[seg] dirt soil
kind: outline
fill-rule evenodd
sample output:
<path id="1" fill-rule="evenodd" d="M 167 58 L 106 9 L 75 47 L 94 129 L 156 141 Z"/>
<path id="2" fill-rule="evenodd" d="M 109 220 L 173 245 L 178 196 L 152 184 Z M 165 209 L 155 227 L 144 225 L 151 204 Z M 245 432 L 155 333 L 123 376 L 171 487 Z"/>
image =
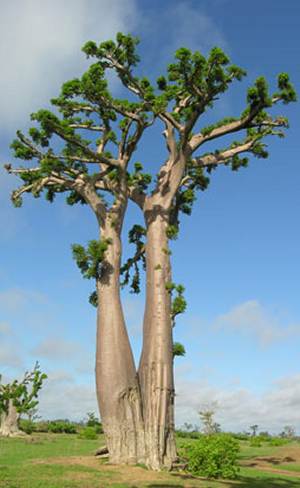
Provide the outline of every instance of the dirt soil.
<path id="1" fill-rule="evenodd" d="M 138 466 L 115 465 L 109 464 L 106 460 L 102 460 L 94 456 L 73 456 L 71 457 L 54 457 L 43 460 L 34 460 L 34 464 L 52 464 L 75 465 L 79 465 L 97 469 L 97 470 L 101 467 L 101 473 L 116 473 L 118 476 L 118 482 L 129 482 L 137 485 L 141 482 L 153 482 L 153 472 Z M 166 480 L 166 473 L 155 473 L 155 482 L 164 481 Z"/>
<path id="2" fill-rule="evenodd" d="M 241 462 L 241 465 L 247 467 L 252 467 L 264 471 L 268 472 L 275 473 L 292 476 L 300 478 L 300 473 L 295 471 L 285 470 L 281 468 L 279 470 L 276 466 L 285 464 L 294 463 L 300 463 L 300 448 L 296 446 L 292 446 L 290 447 L 283 447 L 279 452 L 277 456 L 266 456 L 258 457 Z"/>

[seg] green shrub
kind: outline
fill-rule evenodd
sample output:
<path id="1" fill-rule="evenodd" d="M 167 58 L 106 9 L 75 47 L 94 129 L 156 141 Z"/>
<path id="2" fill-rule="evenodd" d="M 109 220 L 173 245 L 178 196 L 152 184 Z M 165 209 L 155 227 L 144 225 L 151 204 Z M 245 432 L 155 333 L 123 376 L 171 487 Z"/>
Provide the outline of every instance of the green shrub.
<path id="1" fill-rule="evenodd" d="M 230 433 L 230 435 L 234 438 L 238 440 L 245 441 L 249 440 L 249 434 L 242 432 L 238 432 L 240 433 Z"/>
<path id="2" fill-rule="evenodd" d="M 35 431 L 38 432 L 47 433 L 49 429 L 49 421 L 46 421 L 45 420 L 41 421 L 35 422 Z"/>
<path id="3" fill-rule="evenodd" d="M 187 468 L 192 474 L 209 478 L 226 478 L 231 479 L 237 476 L 239 469 L 237 462 L 238 454 L 240 449 L 238 441 L 228 434 L 215 434 L 211 435 L 203 435 L 195 442 L 186 446 Z"/>
<path id="4" fill-rule="evenodd" d="M 288 439 L 277 437 L 273 437 L 270 441 L 270 445 L 275 446 L 282 446 L 289 443 L 291 441 Z"/>
<path id="5" fill-rule="evenodd" d="M 96 429 L 95 427 L 85 427 L 85 428 L 81 430 L 78 437 L 82 439 L 90 440 L 94 440 L 98 438 L 97 434 Z"/>
<path id="6" fill-rule="evenodd" d="M 253 447 L 261 447 L 262 444 L 261 443 L 262 441 L 260 437 L 259 436 L 255 436 L 250 438 L 250 446 Z"/>
<path id="7" fill-rule="evenodd" d="M 201 433 L 197 431 L 191 431 L 177 430 L 176 433 L 177 437 L 181 438 L 198 439 L 201 435 Z"/>
<path id="8" fill-rule="evenodd" d="M 97 434 L 99 434 L 103 433 L 103 427 L 101 423 L 97 417 L 96 416 L 94 412 L 88 412 L 87 415 L 87 419 L 86 426 L 89 427 L 94 427 Z"/>
<path id="9" fill-rule="evenodd" d="M 63 433 L 72 434 L 77 433 L 77 429 L 76 425 L 67 420 L 56 420 L 54 421 L 49 421 L 48 424 L 48 432 L 55 433 Z"/>
<path id="10" fill-rule="evenodd" d="M 21 430 L 27 434 L 33 434 L 31 433 L 35 431 L 35 425 L 33 421 L 26 419 L 20 419 L 19 426 Z"/>

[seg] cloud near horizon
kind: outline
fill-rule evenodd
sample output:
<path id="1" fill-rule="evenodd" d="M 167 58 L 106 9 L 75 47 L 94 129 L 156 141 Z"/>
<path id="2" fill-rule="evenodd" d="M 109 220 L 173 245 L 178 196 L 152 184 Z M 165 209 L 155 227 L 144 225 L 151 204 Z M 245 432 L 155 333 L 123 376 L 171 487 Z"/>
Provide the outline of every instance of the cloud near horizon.
<path id="1" fill-rule="evenodd" d="M 216 411 L 216 421 L 220 423 L 223 430 L 236 432 L 247 430 L 251 424 L 258 424 L 260 432 L 267 430 L 273 433 L 278 433 L 282 431 L 285 425 L 291 425 L 300 433 L 300 419 L 299 415 L 300 403 L 300 375 L 296 374 L 278 379 L 272 383 L 268 390 L 259 395 L 238 385 L 229 389 L 215 387 L 204 381 L 188 381 L 180 377 L 176 383 L 176 424 L 180 426 L 186 421 L 196 425 L 200 424 L 198 412 L 204 406 L 215 402 L 217 406 Z"/>

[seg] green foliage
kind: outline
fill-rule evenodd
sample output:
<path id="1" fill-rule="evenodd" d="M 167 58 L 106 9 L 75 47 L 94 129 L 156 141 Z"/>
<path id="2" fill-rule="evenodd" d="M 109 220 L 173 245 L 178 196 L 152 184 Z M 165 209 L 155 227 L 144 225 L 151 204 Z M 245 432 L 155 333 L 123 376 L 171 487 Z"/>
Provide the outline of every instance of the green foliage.
<path id="1" fill-rule="evenodd" d="M 101 423 L 99 420 L 96 416 L 94 412 L 88 412 L 87 415 L 87 419 L 86 426 L 89 427 L 93 427 L 95 430 L 97 434 L 99 434 L 103 433 L 103 428 Z"/>
<path id="2" fill-rule="evenodd" d="M 97 307 L 98 305 L 98 295 L 96 290 L 95 290 L 90 294 L 89 298 L 89 302 L 92 306 Z"/>
<path id="3" fill-rule="evenodd" d="M 179 230 L 178 226 L 177 226 L 173 224 L 167 227 L 167 229 L 166 233 L 168 238 L 173 240 L 177 239 Z"/>
<path id="4" fill-rule="evenodd" d="M 185 288 L 181 285 L 175 285 L 171 291 L 175 291 L 176 295 L 172 300 L 171 313 L 173 324 L 176 316 L 185 312 L 187 304 L 183 294 L 184 294 Z"/>
<path id="5" fill-rule="evenodd" d="M 186 353 L 185 347 L 181 343 L 177 342 L 174 342 L 173 345 L 173 357 L 178 356 L 184 356 Z"/>
<path id="6" fill-rule="evenodd" d="M 80 425 L 65 419 L 50 420 L 52 421 L 47 420 L 33 421 L 21 420 L 20 425 L 21 429 L 27 431 L 22 427 L 28 425 L 32 430 L 34 432 L 46 433 L 67 434 L 74 434 L 78 432 Z"/>
<path id="7" fill-rule="evenodd" d="M 287 104 L 288 103 L 297 101 L 297 95 L 295 90 L 289 79 L 289 75 L 286 73 L 280 73 L 278 76 L 278 87 L 280 91 L 280 92 L 276 95 L 280 97 L 283 102 L 283 103 Z"/>
<path id="8" fill-rule="evenodd" d="M 146 191 L 152 180 L 152 179 L 151 175 L 147 173 L 143 173 L 143 167 L 141 163 L 137 161 L 134 165 L 134 172 L 131 174 L 128 173 L 128 182 L 129 186 L 132 186 L 136 188 L 141 191 Z"/>
<path id="9" fill-rule="evenodd" d="M 3 410 L 7 414 L 10 400 L 12 400 L 17 412 L 21 414 L 30 411 L 38 405 L 38 394 L 47 376 L 46 374 L 41 372 L 39 364 L 37 361 L 34 368 L 31 372 L 26 372 L 22 381 L 15 380 L 11 383 L 5 384 L 1 384 L 2 378 L 0 374 L 0 414 Z"/>
<path id="10" fill-rule="evenodd" d="M 253 447 L 261 447 L 262 443 L 262 441 L 260 437 L 261 436 L 255 436 L 250 438 L 250 446 Z"/>
<path id="11" fill-rule="evenodd" d="M 167 74 L 161 74 L 157 79 L 157 87 L 152 85 L 149 78 L 136 76 L 132 71 L 140 60 L 137 51 L 138 39 L 130 35 L 118 33 L 115 40 L 109 40 L 98 44 L 90 40 L 83 46 L 83 52 L 94 61 L 80 78 L 71 79 L 63 84 L 59 96 L 51 101 L 60 114 L 43 109 L 31 115 L 35 126 L 30 128 L 26 137 L 20 130 L 11 146 L 16 157 L 27 161 L 38 160 L 37 168 L 25 168 L 17 173 L 24 184 L 12 196 L 15 206 L 21 206 L 23 193 L 29 193 L 38 198 L 45 189 L 45 198 L 52 203 L 56 193 L 67 192 L 67 203 L 71 205 L 78 203 L 86 203 L 86 197 L 75 183 L 79 177 L 86 182 L 111 181 L 114 185 L 104 185 L 115 199 L 121 174 L 113 164 L 100 178 L 99 172 L 91 175 L 88 165 L 103 162 L 102 158 L 111 159 L 116 148 L 116 161 L 126 150 L 126 157 L 130 159 L 143 133 L 157 118 L 170 120 L 181 125 L 186 135 L 177 139 L 176 143 L 185 148 L 192 135 L 192 131 L 200 116 L 212 107 L 221 94 L 226 91 L 234 80 L 240 81 L 247 73 L 241 68 L 230 63 L 229 57 L 218 47 L 214 47 L 206 58 L 199 52 L 182 47 L 175 52 L 174 62 L 167 67 Z M 287 103 L 296 101 L 296 93 L 286 72 L 278 75 L 278 92 L 271 95 L 265 77 L 258 77 L 248 91 L 246 108 L 241 117 L 254 116 L 241 129 L 249 129 L 262 122 L 264 118 L 269 120 L 270 126 L 262 131 L 260 126 L 252 137 L 283 134 L 272 130 L 272 118 L 264 110 L 279 101 Z M 180 187 L 174 199 L 168 231 L 169 238 L 175 238 L 179 228 L 179 212 L 191 214 L 197 190 L 205 190 L 209 182 L 206 172 L 201 166 L 187 161 L 184 178 L 189 177 L 185 186 Z M 143 170 L 141 163 L 136 163 L 132 172 L 126 171 L 128 187 L 145 193 L 151 184 L 151 175 Z M 107 80 L 107 70 L 114 71 L 130 94 L 128 99 L 115 98 L 110 92 Z M 202 129 L 202 136 L 208 138 L 214 129 L 240 119 L 228 117 Z M 265 158 L 268 154 L 260 140 L 250 151 L 256 156 Z M 228 163 L 234 171 L 247 164 L 247 159 L 236 156 Z M 56 151 L 57 145 L 51 145 L 53 137 L 60 140 L 62 148 L 60 152 Z M 138 278 L 135 272 L 134 288 L 139 289 Z M 83 138 L 83 130 L 91 135 L 91 140 Z M 95 192 L 101 197 L 99 188 L 94 187 Z M 132 91 L 137 97 L 132 100 Z M 282 127 L 288 124 L 282 120 Z M 210 165 L 210 171 L 216 168 Z"/>
<path id="12" fill-rule="evenodd" d="M 196 441 L 186 446 L 187 468 L 193 475 L 202 476 L 209 478 L 221 478 L 234 479 L 238 474 L 239 468 L 237 463 L 239 451 L 240 449 L 238 441 L 228 434 L 215 434 L 213 435 L 203 435 Z"/>
<path id="13" fill-rule="evenodd" d="M 76 244 L 72 244 L 72 249 L 73 257 L 77 264 L 84 278 L 90 279 L 93 278 L 97 279 L 101 279 L 103 272 L 101 265 L 103 262 L 105 257 L 105 253 L 112 242 L 108 239 L 104 239 L 99 241 L 93 240 L 89 241 L 88 245 L 86 249 L 82 245 Z M 94 300 L 94 295 L 91 299 Z"/>
<path id="14" fill-rule="evenodd" d="M 282 446 L 288 444 L 290 441 L 290 439 L 283 438 L 277 437 L 272 437 L 269 442 L 271 446 Z"/>
<path id="15" fill-rule="evenodd" d="M 189 439 L 198 439 L 200 438 L 202 434 L 200 432 L 193 430 L 189 431 L 181 429 L 177 430 L 176 431 L 176 436 L 180 438 Z"/>
<path id="16" fill-rule="evenodd" d="M 247 96 L 247 101 L 252 109 L 256 106 L 265 107 L 271 107 L 272 103 L 269 93 L 267 82 L 265 78 L 261 76 L 255 82 L 254 86 L 249 88 Z"/>
<path id="17" fill-rule="evenodd" d="M 24 419 L 20 419 L 19 422 L 19 426 L 20 430 L 21 430 L 27 434 L 30 435 L 35 431 L 35 425 L 33 421 L 32 420 Z"/>
<path id="18" fill-rule="evenodd" d="M 93 440 L 97 439 L 98 437 L 98 435 L 96 431 L 96 428 L 91 426 L 92 427 L 86 427 L 81 430 L 78 436 L 80 439 Z"/>
<path id="19" fill-rule="evenodd" d="M 140 263 L 144 270 L 146 266 L 145 255 L 145 244 L 144 240 L 146 233 L 146 229 L 139 225 L 135 224 L 129 232 L 128 237 L 129 243 L 134 244 L 135 248 L 135 252 L 133 256 L 126 261 L 122 266 L 120 270 L 120 274 L 124 276 L 120 286 L 124 287 L 126 285 L 130 284 L 131 292 L 134 293 L 140 293 Z M 132 270 L 133 272 L 131 276 Z"/>
<path id="20" fill-rule="evenodd" d="M 77 433 L 77 425 L 67 420 L 56 420 L 54 421 L 49 421 L 47 424 L 47 431 L 51 433 L 60 433 L 73 434 Z"/>

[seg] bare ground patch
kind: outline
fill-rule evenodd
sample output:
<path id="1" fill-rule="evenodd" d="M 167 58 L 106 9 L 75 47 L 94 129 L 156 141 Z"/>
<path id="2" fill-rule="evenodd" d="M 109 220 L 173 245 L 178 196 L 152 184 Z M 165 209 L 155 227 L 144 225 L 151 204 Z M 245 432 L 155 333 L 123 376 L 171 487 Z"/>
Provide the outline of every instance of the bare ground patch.
<path id="1" fill-rule="evenodd" d="M 283 447 L 279 449 L 277 454 L 273 456 L 260 456 L 250 459 L 242 461 L 240 464 L 245 467 L 251 467 L 267 472 L 274 473 L 291 476 L 295 477 L 300 478 L 300 473 L 296 471 L 284 470 L 281 465 L 287 465 L 295 463 L 300 463 L 300 446 L 290 446 L 288 447 Z M 279 465 L 282 467 L 277 468 Z"/>

